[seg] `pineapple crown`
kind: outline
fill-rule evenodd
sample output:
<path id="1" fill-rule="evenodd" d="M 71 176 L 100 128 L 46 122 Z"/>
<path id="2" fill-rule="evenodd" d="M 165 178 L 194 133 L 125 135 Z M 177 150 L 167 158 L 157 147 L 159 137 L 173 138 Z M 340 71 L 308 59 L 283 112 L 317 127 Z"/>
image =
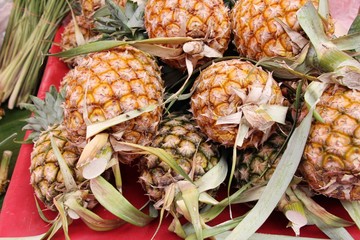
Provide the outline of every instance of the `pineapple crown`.
<path id="1" fill-rule="evenodd" d="M 45 96 L 44 100 L 34 96 L 30 96 L 30 98 L 33 103 L 34 104 L 26 103 L 21 104 L 21 108 L 22 107 L 32 112 L 32 116 L 24 120 L 28 123 L 23 127 L 23 130 L 33 130 L 26 140 L 26 142 L 35 141 L 38 139 L 41 132 L 46 130 L 50 127 L 61 123 L 63 119 L 63 109 L 61 105 L 64 101 L 65 92 L 64 89 L 62 91 L 58 92 L 55 86 L 51 86 Z"/>
<path id="2" fill-rule="evenodd" d="M 125 7 L 122 7 L 115 3 L 111 0 L 105 0 L 107 6 L 100 9 L 94 14 L 95 24 L 95 31 L 102 33 L 102 40 L 110 39 L 121 40 L 140 40 L 148 37 L 145 29 L 143 19 L 145 4 L 141 2 L 139 3 L 130 0 L 126 2 Z"/>

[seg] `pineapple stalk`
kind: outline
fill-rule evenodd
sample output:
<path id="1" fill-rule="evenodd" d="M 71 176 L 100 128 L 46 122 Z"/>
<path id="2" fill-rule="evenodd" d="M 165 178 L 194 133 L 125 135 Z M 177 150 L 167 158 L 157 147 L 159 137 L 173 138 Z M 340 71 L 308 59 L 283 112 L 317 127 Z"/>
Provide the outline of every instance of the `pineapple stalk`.
<path id="1" fill-rule="evenodd" d="M 326 36 L 322 22 L 322 21 L 314 6 L 309 1 L 297 12 L 299 23 L 309 38 L 316 53 L 316 58 L 319 65 L 326 73 L 319 77 L 321 80 L 334 81 L 343 85 L 356 89 L 360 89 L 360 86 L 357 80 L 360 76 L 360 63 L 355 59 L 353 57 L 342 51 Z"/>
<path id="2" fill-rule="evenodd" d="M 3 153 L 0 165 L 0 194 L 1 194 L 5 193 L 6 189 L 7 186 L 9 181 L 8 178 L 9 166 L 12 155 L 12 152 L 7 150 L 3 152 Z"/>

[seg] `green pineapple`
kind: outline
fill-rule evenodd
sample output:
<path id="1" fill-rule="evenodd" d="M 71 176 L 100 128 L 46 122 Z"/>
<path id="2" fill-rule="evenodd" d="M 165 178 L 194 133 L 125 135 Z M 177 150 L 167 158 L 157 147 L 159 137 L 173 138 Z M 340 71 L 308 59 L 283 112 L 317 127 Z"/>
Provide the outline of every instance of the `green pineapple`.
<path id="1" fill-rule="evenodd" d="M 207 137 L 199 131 L 193 120 L 191 120 L 191 115 L 179 115 L 175 116 L 171 115 L 162 120 L 158 133 L 152 143 L 152 147 L 162 148 L 171 154 L 181 168 L 195 181 L 215 166 L 219 162 L 220 156 L 216 146 L 207 141 Z M 184 179 L 183 177 L 174 172 L 167 164 L 161 161 L 154 155 L 147 155 L 140 160 L 140 171 L 141 173 L 140 182 L 148 194 L 151 200 L 156 202 L 163 199 L 165 194 L 165 189 L 172 184 Z"/>
<path id="2" fill-rule="evenodd" d="M 64 100 L 63 93 L 58 93 L 55 87 L 52 85 L 44 100 L 35 97 L 31 97 L 34 104 L 27 104 L 23 106 L 31 111 L 35 114 L 27 120 L 28 124 L 23 128 L 33 130 L 28 139 L 34 141 L 34 146 L 31 155 L 30 171 L 31 175 L 30 182 L 34 190 L 37 197 L 51 210 L 56 210 L 52 200 L 60 194 L 67 192 L 63 176 L 59 166 L 58 160 L 52 147 L 50 137 L 52 136 L 71 172 L 77 184 L 81 185 L 84 180 L 79 172 L 74 168 L 80 156 L 80 151 L 67 140 L 67 132 L 62 124 L 63 112 L 61 106 Z M 86 184 L 80 188 L 87 189 Z"/>

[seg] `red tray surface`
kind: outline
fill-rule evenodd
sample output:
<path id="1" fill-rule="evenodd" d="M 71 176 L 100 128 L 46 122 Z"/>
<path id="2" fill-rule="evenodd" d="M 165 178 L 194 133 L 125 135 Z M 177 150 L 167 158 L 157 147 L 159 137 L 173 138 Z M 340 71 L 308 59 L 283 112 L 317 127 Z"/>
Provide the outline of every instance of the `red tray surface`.
<path id="1" fill-rule="evenodd" d="M 29 170 L 32 145 L 28 144 L 22 146 L 17 161 L 14 171 L 4 202 L 0 217 L 0 237 L 21 237 L 38 235 L 44 233 L 48 230 L 49 226 L 39 217 L 35 203 L 33 189 L 29 183 L 30 175 Z M 72 239 L 84 239 L 89 240 L 94 239 L 150 239 L 154 233 L 158 223 L 157 219 L 145 227 L 138 227 L 128 224 L 122 226 L 114 230 L 103 232 L 97 232 L 90 229 L 80 220 L 76 220 L 69 226 L 69 234 Z M 124 194 L 131 203 L 140 208 L 147 200 L 141 187 L 137 180 L 137 176 L 136 169 L 131 167 L 123 166 Z M 49 57 L 44 74 L 38 95 L 42 99 L 51 84 L 58 86 L 60 81 L 69 69 L 62 61 L 55 57 Z M 274 212 L 258 231 L 261 233 L 278 234 L 294 236 L 293 231 L 289 228 L 285 228 L 288 222 L 282 213 Z M 329 211 L 350 221 L 350 218 L 337 200 L 318 196 L 317 200 Z M 171 216 L 168 216 L 163 222 L 162 226 L 155 239 L 180 239 L 173 233 L 168 231 L 167 229 L 171 221 Z M 316 226 L 306 226 L 301 229 L 301 237 L 327 238 Z M 237 216 L 243 214 L 248 208 L 243 205 L 237 205 L 232 207 L 233 215 Z M 94 211 L 101 216 L 105 218 L 115 218 L 101 206 L 97 206 Z M 230 218 L 228 208 L 220 216 L 209 224 L 214 225 Z M 360 239 L 360 230 L 355 226 L 347 228 L 355 239 Z M 64 235 L 61 229 L 56 235 L 54 239 L 64 239 Z M 60 28 L 55 37 L 55 42 L 59 41 L 62 28 Z M 56 213 L 45 211 L 45 215 L 52 219 Z M 58 52 L 59 49 L 55 44 L 50 51 L 52 53 Z M 219 195 L 224 196 L 224 188 Z"/>

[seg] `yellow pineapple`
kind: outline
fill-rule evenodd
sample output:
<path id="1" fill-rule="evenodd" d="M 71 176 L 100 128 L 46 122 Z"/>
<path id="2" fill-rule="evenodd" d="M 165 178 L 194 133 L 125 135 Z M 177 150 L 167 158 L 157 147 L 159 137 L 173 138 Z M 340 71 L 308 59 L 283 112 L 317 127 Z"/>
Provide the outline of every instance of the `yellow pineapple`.
<path id="1" fill-rule="evenodd" d="M 212 0 L 208 1 L 200 0 L 183 1 L 159 0 L 149 0 L 146 4 L 144 16 L 144 25 L 150 38 L 165 37 L 189 37 L 202 39 L 201 47 L 199 51 L 191 52 L 193 49 L 187 55 L 184 51 L 180 56 L 173 58 L 161 58 L 165 63 L 171 66 L 182 70 L 186 70 L 185 58 L 191 55 L 194 61 L 198 61 L 199 65 L 203 64 L 206 60 L 201 52 L 204 44 L 222 54 L 228 47 L 231 32 L 230 27 L 229 11 L 225 6 L 222 0 Z M 184 46 L 177 44 L 169 44 L 165 46 L 181 50 Z"/>
<path id="2" fill-rule="evenodd" d="M 87 19 L 84 15 L 80 15 L 75 17 L 75 19 L 72 19 L 65 25 L 64 30 L 61 36 L 60 45 L 61 49 L 64 51 L 78 46 L 78 44 L 77 40 L 75 36 L 75 28 L 74 24 L 75 20 L 83 37 L 86 42 L 88 42 L 92 39 L 98 34 L 93 31 L 93 29 L 95 26 L 94 21 Z"/>
<path id="3" fill-rule="evenodd" d="M 260 104 L 266 104 L 281 105 L 283 101 L 283 96 L 280 88 L 269 72 L 264 71 L 261 67 L 255 67 L 252 63 L 238 59 L 216 62 L 203 70 L 195 81 L 193 87 L 194 92 L 191 98 L 191 110 L 198 124 L 202 130 L 209 138 L 226 146 L 234 146 L 239 124 L 219 124 L 219 119 L 242 112 L 245 117 L 244 122 L 251 126 L 242 147 L 252 146 L 256 146 L 267 138 L 271 131 L 272 122 L 265 123 L 258 119 L 253 119 L 259 116 L 252 116 Z M 240 115 L 237 119 L 241 119 Z"/>
<path id="4" fill-rule="evenodd" d="M 64 77 L 63 82 L 66 92 L 64 107 L 64 124 L 69 134 L 70 141 L 82 147 L 86 144 L 85 140 L 87 125 L 113 118 L 117 116 L 133 110 L 139 110 L 148 106 L 153 105 L 157 106 L 154 111 L 144 113 L 137 117 L 111 127 L 108 131 L 117 140 L 146 145 L 150 144 L 155 133 L 156 133 L 162 114 L 162 106 L 164 88 L 160 73 L 160 69 L 154 59 L 149 55 L 129 45 L 119 47 L 105 51 L 92 53 L 77 60 L 77 66 Z M 128 160 L 133 159 L 130 155 Z"/>
<path id="5" fill-rule="evenodd" d="M 81 15 L 76 16 L 69 21 L 64 27 L 64 30 L 61 36 L 60 46 L 63 51 L 79 46 L 81 44 L 98 39 L 100 36 L 99 32 L 95 30 L 95 21 L 93 17 L 95 11 L 105 6 L 105 0 L 80 0 L 81 11 Z M 77 24 L 81 34 L 85 42 L 81 42 L 79 43 L 76 37 L 76 33 L 75 24 Z M 117 0 L 119 1 L 114 0 L 114 3 L 118 4 L 118 6 L 125 6 L 127 0 Z"/>
<path id="6" fill-rule="evenodd" d="M 80 4 L 82 9 L 82 14 L 88 18 L 92 18 L 92 17 L 96 10 L 100 9 L 100 8 L 105 6 L 106 3 L 105 0 L 80 0 Z M 120 6 L 125 6 L 125 5 L 127 1 L 125 0 L 113 0 L 114 2 Z"/>
<path id="7" fill-rule="evenodd" d="M 330 85 L 321 97 L 316 109 L 324 121 L 313 121 L 307 144 L 304 151 L 303 161 L 300 165 L 300 169 L 305 179 L 309 184 L 312 189 L 321 194 L 335 198 L 351 200 L 360 200 L 360 180 L 359 176 L 360 170 L 359 158 L 360 150 L 360 117 L 359 113 L 360 105 L 360 92 L 357 90 L 351 90 L 342 86 Z"/>
<path id="8" fill-rule="evenodd" d="M 287 57 L 291 57 L 296 55 L 301 51 L 301 47 L 291 39 L 279 21 L 283 22 L 286 25 L 292 30 L 303 36 L 306 34 L 302 32 L 295 13 L 309 0 L 265 0 L 261 1 L 257 0 L 238 0 L 233 8 L 231 12 L 232 31 L 234 35 L 234 43 L 240 55 L 253 59 L 259 60 L 264 57 L 272 57 L 276 56 Z M 333 26 L 330 20 L 326 24 L 329 35 L 334 31 Z M 317 8 L 319 0 L 310 0 Z"/>

